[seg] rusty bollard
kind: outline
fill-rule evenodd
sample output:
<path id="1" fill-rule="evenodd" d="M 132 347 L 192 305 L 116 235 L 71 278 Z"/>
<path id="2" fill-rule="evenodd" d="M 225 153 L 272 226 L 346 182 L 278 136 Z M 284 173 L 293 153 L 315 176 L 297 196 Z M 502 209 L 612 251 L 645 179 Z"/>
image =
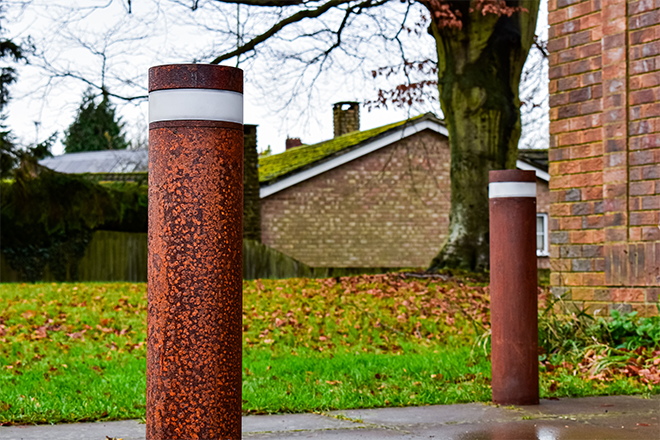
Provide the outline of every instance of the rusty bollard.
<path id="1" fill-rule="evenodd" d="M 237 439 L 241 438 L 242 330 L 242 212 L 243 134 L 243 75 L 241 69 L 212 65 L 190 64 L 152 67 L 149 71 L 149 210 L 147 392 L 147 440 L 201 439 Z"/>
<path id="2" fill-rule="evenodd" d="M 503 170 L 490 172 L 489 177 L 491 318 L 492 400 L 496 404 L 533 405 L 539 403 L 538 360 L 537 271 L 536 242 L 536 179 L 534 171 Z"/>

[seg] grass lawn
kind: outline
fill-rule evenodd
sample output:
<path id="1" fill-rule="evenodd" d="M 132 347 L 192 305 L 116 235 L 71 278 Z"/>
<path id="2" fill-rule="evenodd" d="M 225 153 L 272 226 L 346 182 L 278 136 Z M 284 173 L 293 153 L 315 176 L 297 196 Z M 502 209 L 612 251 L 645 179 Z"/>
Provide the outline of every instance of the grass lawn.
<path id="1" fill-rule="evenodd" d="M 483 343 L 489 320 L 489 292 L 482 285 L 433 279 L 404 279 L 395 274 L 325 279 L 260 280 L 244 283 L 244 306 L 243 409 L 245 413 L 303 412 L 337 409 L 453 403 L 490 400 L 490 363 Z M 76 422 L 86 420 L 111 420 L 143 417 L 145 412 L 146 366 L 146 284 L 121 283 L 84 283 L 76 284 L 0 284 L 0 424 Z M 638 378 L 616 374 L 605 379 L 587 379 L 575 362 L 546 368 L 541 375 L 541 397 L 581 396 L 607 394 L 659 393 L 660 385 L 647 384 Z"/>

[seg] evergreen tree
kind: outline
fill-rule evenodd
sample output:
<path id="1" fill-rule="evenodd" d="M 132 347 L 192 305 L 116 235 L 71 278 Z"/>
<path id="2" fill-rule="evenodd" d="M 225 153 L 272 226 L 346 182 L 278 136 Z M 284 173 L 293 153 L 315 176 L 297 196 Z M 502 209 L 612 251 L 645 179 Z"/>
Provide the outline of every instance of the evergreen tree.
<path id="1" fill-rule="evenodd" d="M 101 102 L 97 105 L 95 101 L 95 96 L 88 90 L 84 95 L 75 120 L 69 127 L 65 134 L 64 144 L 66 153 L 120 149 L 126 149 L 128 145 L 123 132 L 123 125 L 116 115 L 116 109 L 110 102 L 107 95 L 103 96 Z"/>
<path id="2" fill-rule="evenodd" d="M 5 107 L 9 100 L 9 86 L 16 81 L 17 76 L 14 68 L 6 65 L 0 67 L 0 178 L 8 177 L 11 171 L 17 164 L 19 160 L 18 152 L 14 143 L 14 138 L 9 130 L 4 123 L 6 116 L 4 113 Z M 0 59 L 4 64 L 8 58 L 15 62 L 26 59 L 20 46 L 8 39 L 0 38 Z M 2 18 L 4 20 L 3 9 L 0 5 L 0 36 L 4 34 L 4 30 L 2 26 Z"/>

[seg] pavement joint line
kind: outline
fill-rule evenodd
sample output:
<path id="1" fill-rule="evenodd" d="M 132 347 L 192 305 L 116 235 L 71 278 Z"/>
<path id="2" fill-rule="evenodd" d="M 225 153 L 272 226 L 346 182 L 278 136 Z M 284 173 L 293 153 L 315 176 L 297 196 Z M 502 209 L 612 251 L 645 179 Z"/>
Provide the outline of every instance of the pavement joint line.
<path id="1" fill-rule="evenodd" d="M 315 411 L 312 413 L 319 415 L 339 420 L 349 421 L 354 423 L 365 424 L 365 423 L 362 419 L 352 418 L 349 417 L 341 413 L 335 414 L 331 414 L 324 412 L 319 412 Z"/>
<path id="2" fill-rule="evenodd" d="M 360 429 L 372 429 L 391 430 L 400 432 L 408 434 L 412 434 L 410 432 L 400 429 L 399 426 L 384 425 L 370 422 L 365 422 L 361 419 L 357 418 L 351 418 L 345 415 L 340 413 L 335 415 L 322 412 L 315 412 L 315 413 L 323 416 L 330 417 L 335 419 L 349 421 L 363 425 Z M 350 429 L 354 429 L 356 428 L 331 428 L 328 430 Z"/>
<path id="3" fill-rule="evenodd" d="M 284 433 L 291 432 L 308 432 L 331 431 L 353 431 L 367 429 L 371 429 L 373 426 L 357 426 L 355 427 L 348 427 L 326 428 L 302 429 L 270 430 L 264 431 L 251 431 L 242 433 L 243 436 Z"/>
<path id="4" fill-rule="evenodd" d="M 422 425 L 400 425 L 402 424 L 394 425 L 387 425 L 372 423 L 364 423 L 366 428 L 395 431 L 406 434 L 412 435 L 412 432 L 402 428 L 408 426 L 410 427 Z"/>

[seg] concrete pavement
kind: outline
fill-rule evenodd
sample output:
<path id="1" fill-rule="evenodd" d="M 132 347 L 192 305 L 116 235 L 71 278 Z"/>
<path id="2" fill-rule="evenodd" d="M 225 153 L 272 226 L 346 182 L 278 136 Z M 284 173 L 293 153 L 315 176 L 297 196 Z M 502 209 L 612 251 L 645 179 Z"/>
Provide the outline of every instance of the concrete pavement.
<path id="1" fill-rule="evenodd" d="M 399 408 L 388 408 L 334 411 L 322 414 L 296 414 L 249 416 L 243 418 L 243 438 L 248 439 L 340 439 L 344 440 L 365 439 L 517 440 L 660 440 L 660 395 L 649 399 L 633 396 L 607 396 L 575 399 L 543 400 L 539 406 L 499 407 L 480 403 Z M 0 427 L 0 440 L 105 440 L 109 439 L 145 440 L 145 426 L 137 421 L 129 421 L 50 425 Z"/>

